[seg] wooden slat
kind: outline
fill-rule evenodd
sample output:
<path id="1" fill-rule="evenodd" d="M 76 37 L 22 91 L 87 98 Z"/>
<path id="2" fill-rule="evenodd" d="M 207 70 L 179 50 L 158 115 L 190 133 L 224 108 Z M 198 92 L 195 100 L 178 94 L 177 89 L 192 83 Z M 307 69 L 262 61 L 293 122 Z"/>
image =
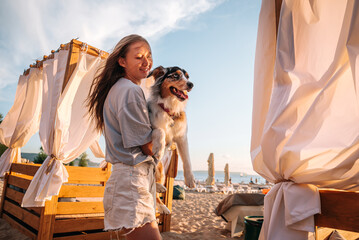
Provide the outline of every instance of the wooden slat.
<path id="1" fill-rule="evenodd" d="M 35 164 L 17 163 L 13 163 L 11 166 L 11 172 L 14 172 L 28 175 L 33 176 L 34 176 L 39 168 L 40 168 L 41 164 Z"/>
<path id="2" fill-rule="evenodd" d="M 10 188 L 7 188 L 6 195 L 6 197 L 16 202 L 20 205 L 21 205 L 24 194 L 24 193 L 19 192 Z M 41 211 L 42 207 L 33 207 L 31 208 L 27 208 L 25 209 L 31 210 L 35 212 L 39 215 L 41 214 Z"/>
<path id="3" fill-rule="evenodd" d="M 8 184 L 10 184 L 23 189 L 27 189 L 30 184 L 32 178 L 31 176 L 23 175 L 9 175 Z"/>
<path id="4" fill-rule="evenodd" d="M 5 220 L 14 228 L 16 229 L 25 235 L 29 237 L 34 240 L 36 239 L 36 234 L 35 234 L 31 231 L 14 220 L 5 213 L 4 213 L 2 217 Z"/>
<path id="5" fill-rule="evenodd" d="M 7 188 L 6 195 L 6 197 L 16 202 L 17 202 L 20 206 L 24 195 L 24 193 L 16 191 L 16 190 L 9 188 Z"/>
<path id="6" fill-rule="evenodd" d="M 61 197 L 103 197 L 105 188 L 104 186 L 82 186 L 66 185 L 62 185 L 61 189 L 58 196 Z"/>
<path id="7" fill-rule="evenodd" d="M 348 231 L 359 232 L 359 193 L 357 192 L 342 191 L 328 190 L 320 190 L 321 206 L 321 214 L 315 215 L 315 225 L 319 227 L 326 227 L 339 229 Z"/>
<path id="8" fill-rule="evenodd" d="M 60 237 L 56 237 L 52 239 L 54 240 L 100 240 L 98 239 L 104 240 L 117 239 L 115 233 L 111 232 L 98 232 L 100 233 L 96 233 L 86 234 L 86 233 L 79 235 L 70 236 Z M 121 238 L 120 236 L 119 240 L 123 240 L 126 238 Z M 111 239 L 111 235 L 112 233 L 112 237 Z"/>
<path id="9" fill-rule="evenodd" d="M 103 213 L 104 211 L 103 204 L 102 200 L 101 202 L 58 202 L 57 210 L 57 214 L 76 214 L 95 213 Z"/>
<path id="10" fill-rule="evenodd" d="M 104 218 L 102 217 L 91 217 L 93 218 L 89 218 L 69 219 L 57 219 L 55 223 L 54 233 L 60 233 L 73 232 L 84 231 L 100 229 L 104 229 Z"/>
<path id="11" fill-rule="evenodd" d="M 66 168 L 69 174 L 69 183 L 89 183 L 87 184 L 99 182 L 98 183 L 102 182 L 106 182 L 110 176 L 111 172 L 102 170 L 103 169 L 98 168 L 82 167 L 66 166 Z"/>
<path id="12" fill-rule="evenodd" d="M 27 224 L 33 228 L 37 230 L 39 229 L 39 217 L 14 204 L 6 200 L 4 204 L 4 210 L 17 218 Z"/>
<path id="13" fill-rule="evenodd" d="M 57 196 L 53 196 L 51 200 L 47 200 L 46 199 L 44 208 L 42 209 L 40 227 L 39 226 L 38 236 L 37 240 L 45 240 L 52 239 L 53 235 L 55 220 L 56 211 L 58 200 Z"/>

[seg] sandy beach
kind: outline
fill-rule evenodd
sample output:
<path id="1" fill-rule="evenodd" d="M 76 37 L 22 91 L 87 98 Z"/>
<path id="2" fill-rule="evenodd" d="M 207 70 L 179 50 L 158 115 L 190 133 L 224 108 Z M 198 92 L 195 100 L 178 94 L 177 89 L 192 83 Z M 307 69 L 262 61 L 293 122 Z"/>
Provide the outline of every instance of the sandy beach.
<path id="1" fill-rule="evenodd" d="M 161 234 L 164 240 L 185 240 L 189 239 L 193 240 L 214 239 L 230 239 L 243 240 L 244 236 L 232 238 L 231 237 L 230 231 L 225 229 L 226 223 L 223 219 L 215 214 L 214 211 L 220 202 L 229 195 L 221 193 L 191 192 L 185 191 L 185 200 L 173 200 L 171 231 L 162 233 Z M 12 227 L 4 220 L 0 218 L 0 240 L 28 240 L 30 239 Z M 338 231 L 345 240 L 355 240 L 359 239 L 359 233 L 355 233 L 343 231 Z M 319 234 L 318 239 L 327 239 L 327 237 L 334 229 L 322 228 L 318 232 Z M 0 181 L 0 193 L 1 195 L 3 186 L 2 181 Z"/>
<path id="2" fill-rule="evenodd" d="M 201 239 L 241 239 L 239 238 L 230 238 L 230 231 L 224 229 L 226 222 L 220 217 L 215 214 L 214 210 L 221 201 L 229 195 L 214 193 L 208 193 L 186 192 L 186 200 L 173 200 L 173 206 L 171 228 L 171 232 L 162 233 L 163 238 L 164 240 Z"/>

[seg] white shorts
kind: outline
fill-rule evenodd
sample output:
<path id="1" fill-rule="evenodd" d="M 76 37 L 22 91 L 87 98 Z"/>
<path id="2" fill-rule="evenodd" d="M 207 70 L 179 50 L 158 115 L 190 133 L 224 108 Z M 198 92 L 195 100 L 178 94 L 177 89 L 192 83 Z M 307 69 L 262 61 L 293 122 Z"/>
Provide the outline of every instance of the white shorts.
<path id="1" fill-rule="evenodd" d="M 121 163 L 117 163 L 113 165 L 113 169 L 110 177 L 106 184 L 103 202 L 105 215 L 104 216 L 104 230 L 109 231 L 113 231 L 125 229 L 132 229 L 143 226 L 145 224 L 156 220 L 155 213 L 155 198 L 156 194 L 155 179 L 155 163 L 147 161 L 136 165 L 132 166 Z"/>

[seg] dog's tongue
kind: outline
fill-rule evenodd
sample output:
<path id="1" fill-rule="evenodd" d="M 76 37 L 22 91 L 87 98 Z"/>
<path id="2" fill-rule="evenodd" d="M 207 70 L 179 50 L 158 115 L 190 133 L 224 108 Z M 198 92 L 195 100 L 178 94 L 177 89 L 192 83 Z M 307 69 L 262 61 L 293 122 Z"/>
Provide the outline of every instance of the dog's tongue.
<path id="1" fill-rule="evenodd" d="M 184 92 L 180 91 L 177 93 L 183 98 L 188 99 L 188 94 L 187 96 Z"/>

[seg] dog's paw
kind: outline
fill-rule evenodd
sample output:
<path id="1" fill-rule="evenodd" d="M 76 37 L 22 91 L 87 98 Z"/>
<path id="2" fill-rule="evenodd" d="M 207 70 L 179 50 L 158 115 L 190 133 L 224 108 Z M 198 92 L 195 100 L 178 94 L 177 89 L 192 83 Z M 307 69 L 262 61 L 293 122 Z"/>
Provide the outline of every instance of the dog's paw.
<path id="1" fill-rule="evenodd" d="M 190 188 L 194 188 L 196 187 L 195 180 L 195 179 L 192 173 L 189 174 L 184 177 L 185 178 L 185 182 L 186 186 Z"/>
<path id="2" fill-rule="evenodd" d="M 156 183 L 156 192 L 161 193 L 168 191 L 167 190 L 167 188 L 163 185 L 160 183 Z"/>
<path id="3" fill-rule="evenodd" d="M 158 207 L 158 211 L 162 214 L 166 214 L 167 215 L 171 213 L 171 211 L 164 205 L 159 205 Z"/>
<path id="4" fill-rule="evenodd" d="M 163 158 L 165 150 L 163 147 L 162 149 L 160 149 L 156 151 L 154 151 L 154 156 L 157 160 L 161 161 L 162 157 Z"/>

